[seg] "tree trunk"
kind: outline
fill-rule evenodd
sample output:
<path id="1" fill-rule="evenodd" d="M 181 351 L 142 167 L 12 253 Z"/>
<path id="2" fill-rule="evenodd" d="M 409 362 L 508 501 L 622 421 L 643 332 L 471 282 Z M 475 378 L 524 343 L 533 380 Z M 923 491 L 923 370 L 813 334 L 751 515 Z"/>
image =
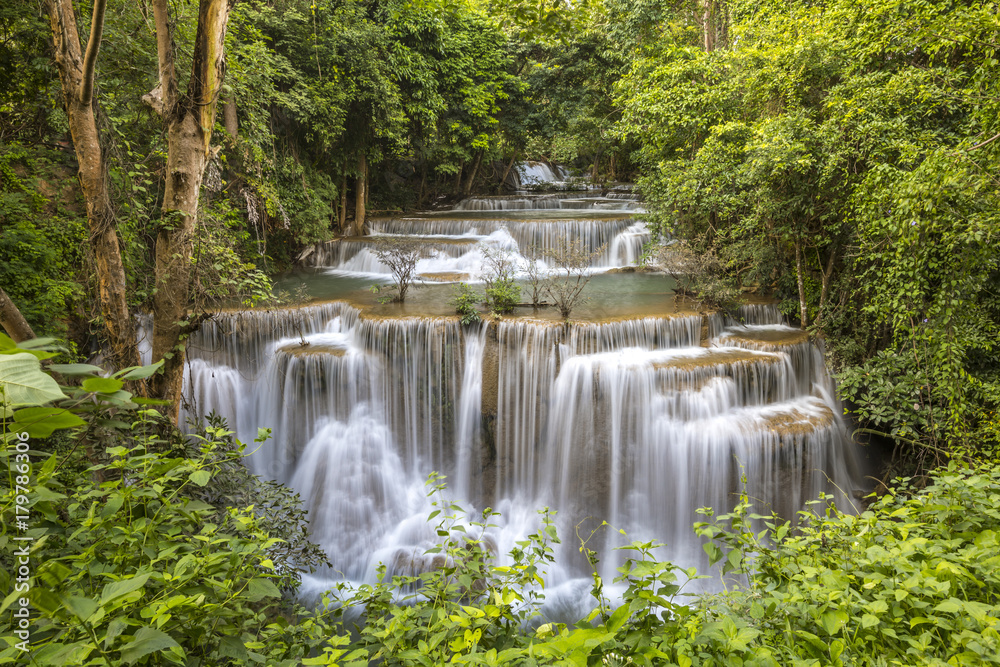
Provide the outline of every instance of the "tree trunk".
<path id="1" fill-rule="evenodd" d="M 500 180 L 500 188 L 504 187 L 517 158 L 519 152 L 515 151 L 511 156 L 510 160 L 506 166 L 502 176 Z"/>
<path id="2" fill-rule="evenodd" d="M 829 289 L 833 270 L 839 249 L 839 243 L 835 240 L 830 249 L 830 254 L 825 269 L 822 273 L 822 282 L 820 300 L 815 323 L 816 327 L 819 327 L 825 312 L 826 303 L 828 299 Z"/>
<path id="3" fill-rule="evenodd" d="M 173 43 L 166 0 L 155 0 L 154 5 L 160 72 L 161 109 L 167 128 L 168 151 L 162 217 L 156 243 L 156 291 L 154 297 L 153 360 L 165 359 L 162 375 L 155 376 L 154 394 L 171 402 L 171 417 L 177 421 L 182 391 L 185 338 L 195 327 L 188 311 L 193 295 L 191 260 L 196 227 L 200 190 L 205 168 L 210 158 L 210 142 L 216 115 L 216 106 L 225 67 L 224 43 L 228 19 L 233 0 L 200 0 L 191 76 L 186 93 L 178 97 L 174 64 Z"/>
<path id="4" fill-rule="evenodd" d="M 224 126 L 227 133 L 234 141 L 238 136 L 238 123 L 237 108 L 234 98 L 230 95 L 223 106 Z"/>
<path id="5" fill-rule="evenodd" d="M 463 193 L 466 197 L 471 193 L 481 162 L 483 155 L 483 151 L 479 151 L 477 154 L 470 173 L 463 189 Z"/>
<path id="6" fill-rule="evenodd" d="M 62 84 L 70 130 L 78 163 L 80 183 L 85 197 L 91 246 L 96 262 L 99 304 L 108 340 L 108 358 L 117 368 L 139 364 L 135 326 L 128 310 L 126 276 L 107 188 L 106 171 L 93 108 L 94 73 L 102 35 L 105 0 L 94 2 L 91 34 L 86 53 L 82 53 L 72 0 L 50 0 L 49 9 L 56 61 Z"/>
<path id="7" fill-rule="evenodd" d="M 453 186 L 453 192 L 456 194 L 460 193 L 461 189 L 462 177 L 463 172 L 465 163 L 464 164 L 464 160 L 459 166 L 455 179 Z"/>
<path id="8" fill-rule="evenodd" d="M 342 235 L 346 233 L 346 222 L 347 192 L 347 181 L 346 162 L 343 168 L 340 189 L 340 197 L 338 213 L 338 233 Z"/>
<path id="9" fill-rule="evenodd" d="M 421 179 L 419 189 L 417 204 L 417 209 L 422 209 L 426 195 L 426 187 L 428 168 L 426 159 L 423 159 L 421 166 Z"/>
<path id="10" fill-rule="evenodd" d="M 715 4 L 715 0 L 704 0 L 703 15 L 704 47 L 706 52 L 712 52 L 715 48 L 715 15 L 716 9 Z"/>
<path id="11" fill-rule="evenodd" d="M 14 342 L 19 343 L 23 341 L 32 339 L 36 337 L 30 326 L 14 303 L 13 303 L 1 286 L 0 289 L 0 324 Z"/>
<path id="12" fill-rule="evenodd" d="M 808 315 L 805 291 L 803 263 L 803 257 L 801 241 L 797 239 L 795 244 L 796 274 L 799 294 L 801 326 L 805 329 L 808 325 Z"/>
<path id="13" fill-rule="evenodd" d="M 358 174 L 356 182 L 356 199 L 354 229 L 353 231 L 355 236 L 363 236 L 366 213 L 367 189 L 368 172 L 366 158 L 363 152 L 359 155 L 358 162 Z"/>

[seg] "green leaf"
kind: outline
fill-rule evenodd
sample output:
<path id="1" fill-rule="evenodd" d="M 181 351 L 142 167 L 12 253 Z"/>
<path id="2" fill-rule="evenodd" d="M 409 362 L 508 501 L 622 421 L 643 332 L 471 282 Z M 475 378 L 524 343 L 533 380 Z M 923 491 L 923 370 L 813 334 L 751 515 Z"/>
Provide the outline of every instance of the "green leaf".
<path id="1" fill-rule="evenodd" d="M 83 364 L 76 363 L 72 364 L 53 364 L 48 367 L 51 372 L 66 376 L 94 375 L 99 374 L 103 371 L 100 367 L 88 364 Z"/>
<path id="2" fill-rule="evenodd" d="M 123 596 L 144 586 L 150 575 L 149 573 L 144 573 L 139 575 L 118 581 L 111 582 L 105 585 L 103 589 L 100 601 L 102 605 L 112 600 Z"/>
<path id="3" fill-rule="evenodd" d="M 160 370 L 164 362 L 163 359 L 153 364 L 147 366 L 135 367 L 131 367 L 115 373 L 113 377 L 125 380 L 145 379 L 151 376 Z"/>
<path id="4" fill-rule="evenodd" d="M 258 577 L 250 580 L 247 591 L 248 600 L 256 602 L 269 597 L 275 598 L 280 596 L 280 592 L 273 582 L 267 578 Z"/>
<path id="5" fill-rule="evenodd" d="M 202 469 L 192 472 L 189 478 L 191 482 L 203 488 L 210 481 L 211 473 L 207 470 Z"/>
<path id="6" fill-rule="evenodd" d="M 123 618 L 119 617 L 112 620 L 108 627 L 103 644 L 106 651 L 116 638 L 127 628 L 127 621 Z"/>
<path id="7" fill-rule="evenodd" d="M 99 377 L 97 378 L 89 378 L 82 382 L 82 388 L 88 392 L 92 392 L 110 394 L 122 389 L 124 382 L 120 379 Z"/>
<path id="8" fill-rule="evenodd" d="M 243 643 L 239 638 L 231 636 L 226 636 L 221 639 L 219 646 L 219 654 L 241 662 L 248 660 L 248 653 Z"/>
<path id="9" fill-rule="evenodd" d="M 60 408 L 33 407 L 18 410 L 14 412 L 13 418 L 15 429 L 27 432 L 31 437 L 40 438 L 49 437 L 54 431 L 85 426 L 86 421 L 67 410 Z"/>
<path id="10" fill-rule="evenodd" d="M 40 363 L 36 357 L 28 353 L 19 353 L 10 355 L 0 355 L 0 391 L 3 395 L 0 401 L 7 402 L 15 406 L 22 405 L 41 405 L 66 397 L 55 381 L 41 370 Z"/>
<path id="11" fill-rule="evenodd" d="M 151 653 L 171 648 L 180 648 L 179 644 L 167 634 L 159 630 L 147 626 L 140 629 L 135 635 L 135 639 L 121 648 L 121 659 L 127 663 L 133 663 Z"/>
<path id="12" fill-rule="evenodd" d="M 98 603 L 94 600 L 90 598 L 78 596 L 70 596 L 62 600 L 65 606 L 78 618 L 82 621 L 86 621 L 99 607 Z"/>

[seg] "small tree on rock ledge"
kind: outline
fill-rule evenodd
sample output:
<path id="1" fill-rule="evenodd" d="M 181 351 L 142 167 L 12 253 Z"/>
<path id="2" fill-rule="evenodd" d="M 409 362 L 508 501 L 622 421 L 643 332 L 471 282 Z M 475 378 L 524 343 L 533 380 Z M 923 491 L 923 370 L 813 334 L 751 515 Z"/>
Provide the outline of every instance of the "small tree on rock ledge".
<path id="1" fill-rule="evenodd" d="M 423 246 L 417 242 L 397 237 L 383 237 L 377 239 L 374 244 L 373 252 L 381 263 L 387 266 L 395 282 L 390 286 L 374 286 L 372 291 L 395 290 L 394 295 L 379 298 L 380 302 L 403 302 L 409 287 L 415 278 L 416 274 L 416 264 L 423 254 Z"/>
<path id="2" fill-rule="evenodd" d="M 589 269 L 594 259 L 602 255 L 606 246 L 602 246 L 589 253 L 580 239 L 571 240 L 560 239 L 554 247 L 545 251 L 544 255 L 553 262 L 554 267 L 545 283 L 545 290 L 559 310 L 563 319 L 568 319 L 572 310 L 579 300 L 584 289 L 592 276 Z"/>

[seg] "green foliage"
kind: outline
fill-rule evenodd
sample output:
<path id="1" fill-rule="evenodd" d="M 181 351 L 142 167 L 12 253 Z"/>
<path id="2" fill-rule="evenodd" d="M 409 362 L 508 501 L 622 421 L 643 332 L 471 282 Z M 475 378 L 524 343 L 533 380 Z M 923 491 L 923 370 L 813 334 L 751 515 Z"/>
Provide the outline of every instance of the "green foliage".
<path id="1" fill-rule="evenodd" d="M 467 326 L 481 322 L 481 317 L 476 306 L 481 302 L 483 297 L 473 288 L 465 283 L 459 283 L 455 288 L 455 293 L 452 302 L 455 307 L 463 326 Z"/>
<path id="2" fill-rule="evenodd" d="M 86 240 L 86 226 L 76 202 L 76 192 L 65 182 L 71 171 L 58 153 L 11 144 L 0 150 L 0 283 L 38 335 L 64 335 L 76 307 L 82 299 L 85 290 L 75 279 L 83 267 L 82 246 Z"/>
<path id="3" fill-rule="evenodd" d="M 1000 315 L 995 298 L 998 272 L 991 248 L 1000 229 L 994 173 L 998 158 L 996 114 L 997 47 L 991 7 L 978 2 L 961 7 L 935 1 L 916 6 L 896 0 L 777 4 L 743 0 L 726 3 L 725 42 L 707 51 L 681 29 L 664 31 L 658 39 L 647 33 L 637 57 L 617 90 L 623 110 L 619 136 L 642 143 L 637 155 L 647 172 L 640 184 L 652 208 L 652 227 L 696 243 L 696 250 L 717 256 L 724 276 L 736 287 L 773 292 L 788 313 L 803 317 L 826 333 L 843 372 L 844 396 L 856 404 L 863 425 L 923 450 L 971 444 L 971 435 L 986 427 L 1000 361 L 995 350 Z"/>
<path id="4" fill-rule="evenodd" d="M 3 359 L 27 365 L 13 381 L 9 373 L 0 378 L 0 393 L 28 406 L 3 414 L 4 462 L 9 474 L 3 476 L 0 587 L 9 592 L 0 606 L 4 639 L 0 658 L 10 661 L 24 656 L 13 629 L 24 629 L 9 609 L 29 603 L 31 657 L 39 665 L 198 664 L 335 664 L 348 638 L 335 636 L 324 613 L 296 619 L 303 611 L 282 600 L 280 588 L 295 589 L 299 568 L 326 561 L 313 545 L 304 545 L 304 515 L 295 495 L 255 481 L 242 466 L 243 447 L 218 425 L 187 441 L 156 411 L 138 406 L 147 402 L 122 389 L 125 381 L 151 375 L 159 366 L 124 370 L 111 379 L 93 375 L 94 367 L 64 364 L 58 372 L 85 378 L 79 386 L 59 388 L 39 367 L 39 359 L 54 355 L 45 341 L 18 348 L 0 337 Z M 37 387 L 36 395 L 19 401 L 16 388 Z M 68 441 L 49 437 L 56 431 L 68 434 Z M 291 526 L 290 541 L 277 538 Z M 14 553 L 27 544 L 27 557 Z M 59 400 L 55 408 L 39 405 Z M 30 575 L 19 575 L 22 564 Z"/>
<path id="5" fill-rule="evenodd" d="M 483 246 L 483 267 L 485 274 L 485 293 L 488 306 L 495 315 L 510 314 L 520 301 L 520 288 L 515 281 L 515 275 L 517 267 L 515 257 L 508 248 Z"/>

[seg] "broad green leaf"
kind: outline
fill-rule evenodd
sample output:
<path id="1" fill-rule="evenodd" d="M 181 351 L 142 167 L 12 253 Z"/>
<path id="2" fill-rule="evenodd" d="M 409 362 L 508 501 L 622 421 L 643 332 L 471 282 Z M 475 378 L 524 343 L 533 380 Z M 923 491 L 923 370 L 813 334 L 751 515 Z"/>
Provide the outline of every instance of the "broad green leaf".
<path id="1" fill-rule="evenodd" d="M 8 355 L 0 355 L 0 402 L 6 402 L 15 406 L 26 405 L 42 405 L 66 397 L 57 384 L 50 376 L 42 372 L 39 361 L 36 357 L 28 353 L 19 353 Z"/>
<path id="2" fill-rule="evenodd" d="M 99 607 L 98 603 L 94 600 L 90 598 L 79 596 L 69 596 L 62 601 L 70 611 L 78 618 L 82 621 L 86 621 Z"/>
<path id="3" fill-rule="evenodd" d="M 189 478 L 191 482 L 203 488 L 210 481 L 211 473 L 207 470 L 202 469 L 192 472 Z"/>
<path id="4" fill-rule="evenodd" d="M 280 591 L 269 578 L 258 577 L 250 580 L 247 591 L 247 596 L 250 601 L 254 602 L 259 601 L 265 598 L 275 598 L 280 597 Z"/>
<path id="5" fill-rule="evenodd" d="M 231 636 L 226 636 L 221 639 L 219 646 L 219 654 L 226 657 L 232 658 L 241 662 L 245 662 L 248 658 L 248 653 L 243 643 L 239 638 Z"/>
<path id="6" fill-rule="evenodd" d="M 144 573 L 139 575 L 118 581 L 111 582 L 105 585 L 102 591 L 100 603 L 103 604 L 117 598 L 125 595 L 144 586 L 150 575 L 149 573 Z"/>
<path id="7" fill-rule="evenodd" d="M 171 648 L 180 648 L 179 644 L 167 634 L 151 627 L 142 627 L 135 635 L 133 641 L 123 646 L 121 650 L 121 659 L 127 663 L 132 663 L 149 654 Z"/>
<path id="8" fill-rule="evenodd" d="M 33 438 L 45 438 L 50 436 L 54 431 L 85 426 L 87 422 L 69 411 L 61 408 L 37 407 L 19 409 L 14 412 L 13 418 L 15 429 L 26 432 Z"/>
<path id="9" fill-rule="evenodd" d="M 103 644 L 106 651 L 114 641 L 127 627 L 127 621 L 123 618 L 119 617 L 112 620 L 108 627 Z"/>
<path id="10" fill-rule="evenodd" d="M 113 377 L 125 380 L 129 380 L 144 379 L 149 377 L 156 373 L 162 366 L 164 362 L 161 360 L 153 364 L 146 366 L 128 368 L 115 373 Z"/>
<path id="11" fill-rule="evenodd" d="M 124 386 L 124 382 L 120 379 L 99 377 L 97 378 L 88 378 L 82 382 L 82 387 L 85 391 L 90 392 L 109 394 L 113 393 L 119 390 Z"/>
<path id="12" fill-rule="evenodd" d="M 100 367 L 88 364 L 75 363 L 73 364 L 53 364 L 48 367 L 52 372 L 65 376 L 97 375 L 104 371 Z"/>

